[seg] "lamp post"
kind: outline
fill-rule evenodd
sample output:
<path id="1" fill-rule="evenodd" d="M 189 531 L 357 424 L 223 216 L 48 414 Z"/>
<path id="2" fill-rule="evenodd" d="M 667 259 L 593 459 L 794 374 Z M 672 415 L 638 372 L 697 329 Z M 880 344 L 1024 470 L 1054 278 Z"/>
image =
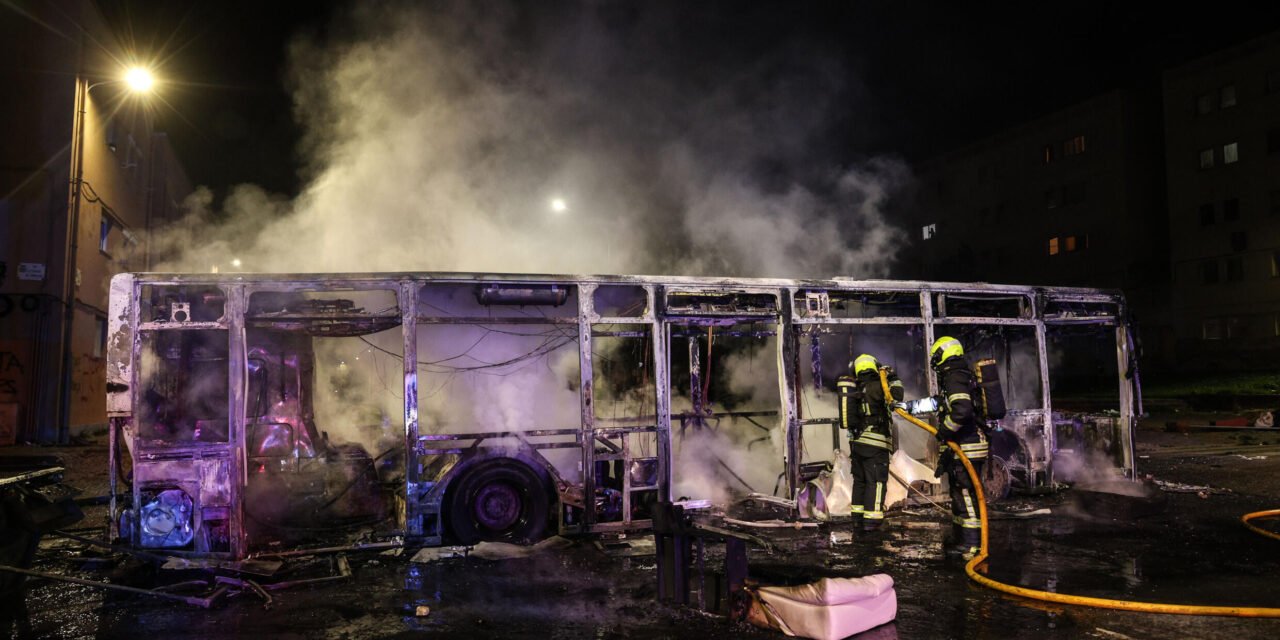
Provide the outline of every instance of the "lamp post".
<path id="1" fill-rule="evenodd" d="M 149 92 L 154 87 L 154 78 L 148 70 L 140 67 L 129 68 L 120 78 L 102 80 L 89 84 L 89 78 L 78 74 L 76 78 L 75 108 L 72 129 L 71 154 L 72 160 L 69 190 L 67 240 L 64 246 L 67 250 L 64 262 L 63 304 L 64 309 L 59 378 L 57 440 L 62 443 L 68 441 L 71 416 L 72 334 L 75 306 L 75 273 L 78 255 L 79 222 L 84 180 L 84 135 L 87 106 L 91 89 L 106 84 L 124 83 L 132 93 L 141 94 Z"/>

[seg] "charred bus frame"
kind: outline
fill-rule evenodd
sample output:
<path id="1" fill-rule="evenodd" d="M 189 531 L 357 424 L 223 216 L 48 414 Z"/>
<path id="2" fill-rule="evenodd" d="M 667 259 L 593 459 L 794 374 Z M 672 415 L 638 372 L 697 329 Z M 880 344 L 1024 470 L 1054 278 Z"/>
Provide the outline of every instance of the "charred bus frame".
<path id="1" fill-rule="evenodd" d="M 741 412 L 745 418 L 774 416 L 785 435 L 784 479 L 788 497 L 794 497 L 807 475 L 801 444 L 806 426 L 831 427 L 835 446 L 841 445 L 832 418 L 804 417 L 799 412 L 801 338 L 821 332 L 876 325 L 914 327 L 923 349 L 951 326 L 1020 327 L 1034 334 L 1040 405 L 1015 412 L 1008 419 L 1043 440 L 1024 462 L 1027 486 L 1052 486 L 1056 435 L 1046 331 L 1059 326 L 1089 325 L 1114 338 L 1119 406 L 1109 422 L 1119 470 L 1133 476 L 1135 415 L 1141 412 L 1134 342 L 1120 292 L 1090 289 L 854 279 L 804 280 L 627 276 L 568 276 L 429 272 L 380 274 L 122 274 L 112 279 L 108 345 L 107 404 L 111 430 L 111 489 L 114 496 L 120 481 L 120 455 L 132 462 L 131 495 L 124 507 L 111 501 L 112 526 L 132 545 L 146 547 L 139 511 L 161 491 L 179 489 L 187 495 L 194 526 L 219 526 L 221 544 L 187 543 L 169 552 L 242 559 L 251 552 L 243 513 L 250 461 L 246 411 L 249 357 L 248 328 L 316 322 L 317 317 L 265 316 L 250 309 L 253 295 L 385 291 L 395 295 L 395 311 L 329 308 L 321 314 L 327 330 L 309 324 L 311 335 L 355 335 L 362 330 L 399 328 L 402 336 L 404 464 L 397 523 L 406 540 L 439 545 L 449 536 L 444 496 L 469 462 L 518 452 L 519 461 L 553 482 L 556 527 L 560 533 L 594 533 L 648 528 L 650 520 L 633 517 L 632 498 L 644 493 L 660 501 L 672 500 L 672 420 L 700 420 L 710 416 L 697 392 L 698 352 L 690 342 L 692 412 L 672 415 L 671 346 L 673 334 L 734 323 L 760 323 L 775 338 L 780 404 L 775 412 Z M 553 324 L 576 332 L 579 358 L 579 424 L 564 428 L 436 434 L 419 433 L 419 326 Z M 159 443 L 138 435 L 144 400 L 140 382 L 145 343 L 172 331 L 205 332 L 226 344 L 225 435 L 212 442 Z M 612 420 L 598 418 L 593 407 L 593 338 L 622 335 L 649 340 L 653 365 L 653 414 L 642 419 Z M 419 303 L 424 292 L 441 285 L 474 287 L 477 303 L 548 304 L 547 297 L 577 302 L 572 314 L 539 318 L 441 314 Z M 602 522 L 595 506 L 597 462 L 648 466 L 647 480 L 633 482 L 631 472 L 622 473 L 622 517 Z M 845 301 L 878 297 L 908 300 L 915 312 L 848 318 L 831 312 Z M 578 450 L 582 478 L 568 483 L 539 453 L 551 449 Z M 600 292 L 624 288 L 644 301 L 633 310 L 597 309 Z M 657 440 L 652 455 L 639 455 L 631 442 L 640 433 Z M 429 460 L 452 455 L 456 462 L 437 475 L 425 476 Z M 132 513 L 132 525 L 120 528 L 121 515 Z M 198 311 L 212 297 L 215 311 Z M 927 376 L 929 393 L 938 392 L 932 376 Z"/>

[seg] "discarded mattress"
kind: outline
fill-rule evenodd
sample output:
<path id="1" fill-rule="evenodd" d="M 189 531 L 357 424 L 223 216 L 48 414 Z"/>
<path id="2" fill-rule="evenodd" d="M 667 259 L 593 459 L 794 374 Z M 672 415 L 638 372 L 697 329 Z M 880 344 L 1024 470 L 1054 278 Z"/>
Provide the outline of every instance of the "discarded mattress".
<path id="1" fill-rule="evenodd" d="M 845 638 L 896 619 L 896 595 L 891 577 L 884 573 L 857 578 L 825 578 L 810 584 L 791 587 L 766 586 L 750 589 L 752 599 L 747 620 L 756 626 L 778 630 L 789 636 L 826 640 Z"/>

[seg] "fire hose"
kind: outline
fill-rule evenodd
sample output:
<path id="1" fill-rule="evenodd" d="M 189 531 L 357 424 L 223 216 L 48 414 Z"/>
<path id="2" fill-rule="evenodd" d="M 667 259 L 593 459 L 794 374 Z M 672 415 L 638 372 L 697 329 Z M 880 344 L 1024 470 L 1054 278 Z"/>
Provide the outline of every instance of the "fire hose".
<path id="1" fill-rule="evenodd" d="M 1273 539 L 1280 540 L 1280 534 L 1259 527 L 1251 523 L 1251 520 L 1280 517 L 1280 509 L 1272 509 L 1245 514 L 1241 518 L 1241 522 L 1250 530 L 1256 533 Z"/>
<path id="2" fill-rule="evenodd" d="M 968 458 L 953 440 L 946 443 L 963 465 L 973 484 L 980 518 L 981 532 L 979 552 L 966 563 L 965 572 L 973 580 L 986 587 L 1009 594 L 1040 601 L 1109 609 L 1153 613 L 1263 618 L 1280 618 L 1280 608 L 1191 605 L 1131 601 L 1064 594 L 1011 585 L 994 580 L 978 572 L 977 568 L 989 558 L 988 533 L 988 516 L 981 481 Z M 1280 540 L 1280 535 L 1265 531 L 1250 524 L 1249 520 L 1262 517 L 1280 516 L 1280 509 L 1247 514 L 1242 519 L 1250 529 Z M 895 408 L 894 413 L 936 437 L 937 429 L 900 408 Z M 892 398 L 884 367 L 879 370 L 883 392 L 886 399 Z"/>

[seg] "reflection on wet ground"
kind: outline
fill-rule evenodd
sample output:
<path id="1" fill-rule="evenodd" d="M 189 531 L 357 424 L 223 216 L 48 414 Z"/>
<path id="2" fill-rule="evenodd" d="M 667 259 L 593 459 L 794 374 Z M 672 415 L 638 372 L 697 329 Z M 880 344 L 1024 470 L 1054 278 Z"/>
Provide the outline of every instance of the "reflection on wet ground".
<path id="1" fill-rule="evenodd" d="M 72 585 L 33 581 L 23 613 L 5 629 L 18 638 L 103 638 L 147 636 L 173 638 L 335 638 L 416 637 L 424 632 L 457 637 L 570 638 L 655 637 L 760 638 L 781 636 L 715 616 L 656 604 L 653 557 L 608 557 L 588 541 L 520 560 L 489 561 L 476 558 L 448 558 L 425 564 L 410 564 L 406 556 L 352 555 L 352 581 L 277 592 L 272 609 L 246 594 L 207 611 Z M 992 520 L 989 576 L 1002 581 L 1046 590 L 1105 597 L 1199 604 L 1280 606 L 1280 545 L 1250 533 L 1236 521 L 1240 513 L 1273 505 L 1264 497 L 1234 492 L 1203 499 L 1194 493 L 1171 493 L 1162 512 L 1132 520 L 1084 509 L 1066 493 L 1004 504 L 1003 509 L 1053 509 L 1052 515 Z M 950 526 L 938 511 L 895 512 L 883 530 L 866 536 L 839 524 L 815 530 L 770 530 L 776 552 L 751 551 L 751 577 L 763 583 L 798 584 L 821 577 L 888 573 L 895 579 L 900 609 L 897 621 L 859 636 L 879 640 L 895 638 L 1272 638 L 1280 636 L 1278 621 L 1126 613 L 1038 603 L 996 593 L 970 582 L 963 574 L 963 560 L 945 552 Z M 72 551 L 53 546 L 42 553 L 38 568 L 140 585 L 186 580 L 200 574 L 161 572 L 143 565 L 123 564 L 105 573 L 84 572 Z M 707 566 L 715 566 L 717 547 L 711 546 Z M 418 605 L 429 606 L 430 615 L 416 616 Z"/>

